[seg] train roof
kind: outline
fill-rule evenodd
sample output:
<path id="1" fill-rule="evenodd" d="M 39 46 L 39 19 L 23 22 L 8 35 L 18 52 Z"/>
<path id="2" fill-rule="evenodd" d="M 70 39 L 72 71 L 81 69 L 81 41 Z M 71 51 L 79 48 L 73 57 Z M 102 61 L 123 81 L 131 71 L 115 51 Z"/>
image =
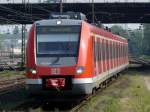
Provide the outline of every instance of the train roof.
<path id="1" fill-rule="evenodd" d="M 81 24 L 83 20 L 79 20 L 69 19 L 49 19 L 45 20 L 40 20 L 35 22 L 36 25 L 39 26 L 37 25 L 46 26 L 59 26 L 57 25 L 61 26 L 62 25 L 63 26 L 64 25 L 68 26 L 73 25 L 71 26 L 76 25 L 81 25 Z"/>
<path id="2" fill-rule="evenodd" d="M 82 20 L 68 19 L 46 19 L 44 20 L 40 20 L 35 22 L 36 26 L 72 26 L 79 25 L 79 26 L 81 25 L 83 21 L 87 23 L 86 21 Z M 96 26 L 89 23 L 88 23 L 91 27 L 93 29 L 99 34 L 100 34 L 107 37 L 108 38 L 112 38 L 116 40 L 122 41 L 123 42 L 127 42 L 127 39 L 115 34 L 113 34 L 113 33 L 106 30 L 102 28 L 100 28 Z"/>
<path id="3" fill-rule="evenodd" d="M 127 39 L 119 35 L 114 34 L 111 32 L 104 29 L 91 24 L 90 24 L 92 31 L 98 34 L 106 37 L 106 38 L 110 38 L 115 40 L 119 40 L 118 41 L 127 43 Z"/>

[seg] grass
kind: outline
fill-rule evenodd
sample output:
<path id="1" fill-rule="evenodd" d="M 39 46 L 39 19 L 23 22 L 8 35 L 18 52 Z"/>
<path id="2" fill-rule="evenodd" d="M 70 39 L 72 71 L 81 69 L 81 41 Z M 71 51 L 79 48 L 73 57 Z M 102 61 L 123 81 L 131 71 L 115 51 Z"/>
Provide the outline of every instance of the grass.
<path id="1" fill-rule="evenodd" d="M 150 112 L 150 92 L 147 88 L 145 84 L 144 78 L 143 75 L 145 74 L 141 73 L 142 74 L 136 73 L 136 74 L 135 73 L 131 74 L 133 76 L 130 76 L 132 81 L 131 82 L 130 86 L 129 87 L 126 91 L 126 93 L 130 94 L 128 95 L 129 99 L 128 97 L 128 102 L 124 103 L 131 106 L 129 107 L 132 108 L 133 112 Z M 124 104 L 123 102 L 122 106 Z"/>
<path id="2" fill-rule="evenodd" d="M 145 72 L 147 73 L 135 71 L 134 70 L 130 70 L 130 71 L 123 73 L 124 75 L 118 78 L 117 81 L 116 81 L 104 90 L 98 93 L 95 97 L 90 100 L 90 102 L 80 109 L 79 112 L 150 112 L 150 92 L 147 88 L 145 84 L 144 77 L 145 74 L 150 77 L 150 72 Z"/>
<path id="3" fill-rule="evenodd" d="M 0 77 L 9 77 L 19 75 L 23 75 L 24 73 L 24 71 L 9 71 L 5 70 L 5 71 L 0 72 Z"/>

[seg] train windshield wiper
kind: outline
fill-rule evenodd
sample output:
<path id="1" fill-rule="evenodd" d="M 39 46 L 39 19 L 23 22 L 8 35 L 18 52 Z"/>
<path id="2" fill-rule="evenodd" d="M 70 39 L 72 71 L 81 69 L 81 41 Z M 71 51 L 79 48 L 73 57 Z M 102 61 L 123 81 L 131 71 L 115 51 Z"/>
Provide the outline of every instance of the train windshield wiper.
<path id="1" fill-rule="evenodd" d="M 49 65 L 56 65 L 56 63 L 59 65 L 57 62 L 59 62 L 60 58 L 58 55 L 54 61 L 51 61 L 53 62 Z"/>

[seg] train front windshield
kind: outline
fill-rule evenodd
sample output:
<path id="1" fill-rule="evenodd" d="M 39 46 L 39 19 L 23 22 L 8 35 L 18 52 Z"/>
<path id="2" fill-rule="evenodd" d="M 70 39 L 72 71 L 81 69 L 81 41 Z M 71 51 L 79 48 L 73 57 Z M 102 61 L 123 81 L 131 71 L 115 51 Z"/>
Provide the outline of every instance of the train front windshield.
<path id="1" fill-rule="evenodd" d="M 79 26 L 37 26 L 36 30 L 37 38 L 37 64 L 41 65 L 52 66 L 61 66 L 66 65 L 70 66 L 75 64 L 77 60 L 78 50 L 79 46 L 80 28 Z"/>

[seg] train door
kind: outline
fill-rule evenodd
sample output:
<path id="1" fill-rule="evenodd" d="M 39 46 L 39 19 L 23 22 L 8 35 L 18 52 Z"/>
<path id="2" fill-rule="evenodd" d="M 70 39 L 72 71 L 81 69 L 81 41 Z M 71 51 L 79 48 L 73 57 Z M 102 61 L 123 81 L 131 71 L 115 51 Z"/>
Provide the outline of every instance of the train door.
<path id="1" fill-rule="evenodd" d="M 98 75 L 98 59 L 97 46 L 97 39 L 95 35 L 93 37 L 93 47 L 94 61 L 94 69 L 95 75 Z"/>

